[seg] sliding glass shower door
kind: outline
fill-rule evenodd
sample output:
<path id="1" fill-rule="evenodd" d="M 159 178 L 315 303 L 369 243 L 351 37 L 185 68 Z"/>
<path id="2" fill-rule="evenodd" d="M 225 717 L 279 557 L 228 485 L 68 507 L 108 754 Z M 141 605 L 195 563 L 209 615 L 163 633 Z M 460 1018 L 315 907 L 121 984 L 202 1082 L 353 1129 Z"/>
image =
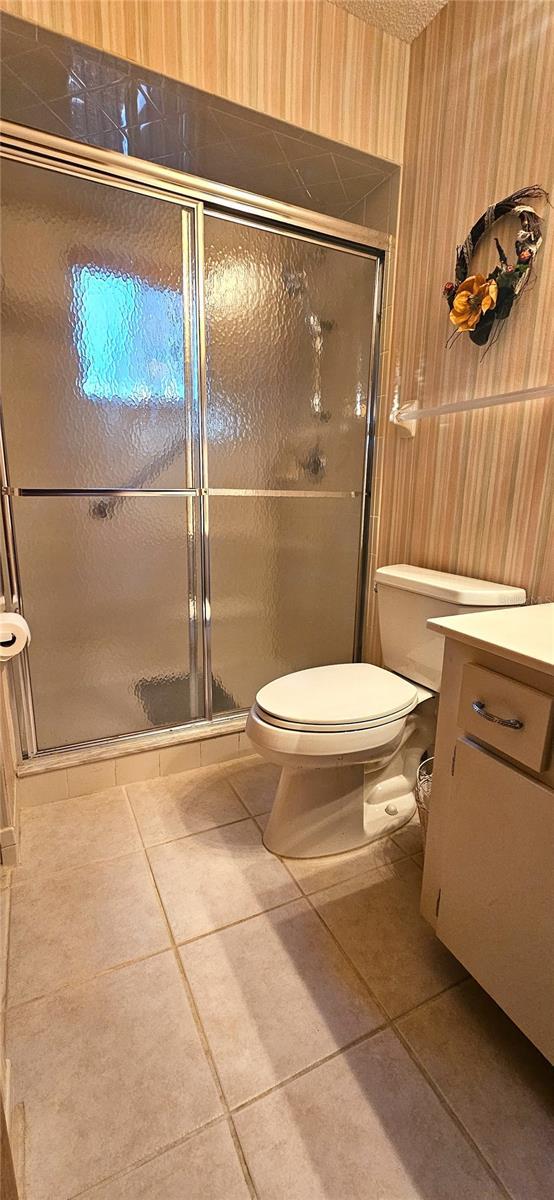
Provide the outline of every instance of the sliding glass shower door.
<path id="1" fill-rule="evenodd" d="M 29 660 L 37 748 L 41 750 L 184 723 L 203 716 L 198 536 L 198 503 L 194 304 L 190 261 L 194 210 L 97 182 L 12 161 L 3 163 L 3 314 L 2 397 L 4 431 L 22 604 L 32 632 Z"/>
<path id="2" fill-rule="evenodd" d="M 260 686 L 286 672 L 353 658 L 365 453 L 372 322 L 376 280 L 375 260 L 307 238 L 211 215 L 205 219 L 205 291 L 207 366 L 207 431 L 211 581 L 211 651 L 215 712 L 246 709 Z"/>
<path id="3" fill-rule="evenodd" d="M 258 687 L 280 673 L 353 657 L 367 464 L 369 386 L 378 282 L 376 254 L 279 227 L 204 211 L 201 203 L 125 178 L 102 178 L 10 158 L 3 163 L 3 518 L 14 603 L 28 619 L 33 634 L 21 688 L 28 715 L 27 754 L 205 722 L 248 708 Z"/>

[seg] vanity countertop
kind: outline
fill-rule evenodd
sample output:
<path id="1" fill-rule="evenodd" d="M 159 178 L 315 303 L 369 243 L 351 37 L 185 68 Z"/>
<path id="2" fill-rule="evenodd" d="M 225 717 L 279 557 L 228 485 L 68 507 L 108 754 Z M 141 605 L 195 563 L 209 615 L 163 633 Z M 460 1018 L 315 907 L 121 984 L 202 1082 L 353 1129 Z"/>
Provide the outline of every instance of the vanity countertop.
<path id="1" fill-rule="evenodd" d="M 554 674 L 554 603 L 547 604 L 484 610 L 477 612 L 427 620 L 428 626 L 447 637 L 475 645 L 506 658 Z"/>

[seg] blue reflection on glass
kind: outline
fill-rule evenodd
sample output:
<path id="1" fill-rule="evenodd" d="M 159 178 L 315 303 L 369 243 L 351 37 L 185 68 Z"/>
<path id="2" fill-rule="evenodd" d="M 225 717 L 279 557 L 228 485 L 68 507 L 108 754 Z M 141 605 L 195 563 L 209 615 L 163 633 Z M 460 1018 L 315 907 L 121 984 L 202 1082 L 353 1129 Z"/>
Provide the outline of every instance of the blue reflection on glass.
<path id="1" fill-rule="evenodd" d="M 96 402 L 108 402 L 131 406 L 184 403 L 184 360 L 182 295 L 175 290 L 157 286 L 141 277 L 123 274 L 101 267 L 87 265 L 72 268 L 74 334 L 80 369 L 80 385 L 85 396 Z"/>

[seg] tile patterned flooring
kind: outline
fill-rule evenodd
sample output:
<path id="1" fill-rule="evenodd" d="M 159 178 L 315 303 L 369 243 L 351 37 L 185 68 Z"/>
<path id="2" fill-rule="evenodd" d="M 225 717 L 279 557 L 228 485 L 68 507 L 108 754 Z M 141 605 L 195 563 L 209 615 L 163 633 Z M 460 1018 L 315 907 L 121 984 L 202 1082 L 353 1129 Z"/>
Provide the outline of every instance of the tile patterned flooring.
<path id="1" fill-rule="evenodd" d="M 279 772 L 253 757 L 83 797 L 38 805 L 22 811 L 22 863 L 12 880 L 7 1030 L 16 1094 L 26 1110 L 25 1200 L 475 1200 L 541 1200 L 553 1188 L 549 1152 L 552 1135 L 552 1074 L 545 1061 L 434 937 L 418 913 L 422 847 L 417 822 L 390 838 L 349 855 L 308 862 L 279 861 L 264 849 L 261 838 Z"/>

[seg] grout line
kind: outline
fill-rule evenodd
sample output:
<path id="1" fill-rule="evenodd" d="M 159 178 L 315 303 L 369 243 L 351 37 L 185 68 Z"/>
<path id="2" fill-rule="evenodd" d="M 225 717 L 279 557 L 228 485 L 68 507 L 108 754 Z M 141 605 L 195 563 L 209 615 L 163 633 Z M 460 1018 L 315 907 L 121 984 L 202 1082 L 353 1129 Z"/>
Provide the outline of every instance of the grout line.
<path id="1" fill-rule="evenodd" d="M 163 902 L 152 867 L 146 853 L 145 855 L 162 912 L 172 944 L 173 955 L 183 982 L 183 987 L 205 1057 L 209 1067 L 220 1102 L 229 1122 L 229 1127 L 237 1153 L 245 1181 L 251 1197 L 256 1200 L 257 1196 L 241 1146 L 241 1154 L 238 1153 L 237 1143 L 240 1144 L 235 1126 L 231 1116 L 231 1112 L 203 1024 L 198 1006 L 181 957 Z M 134 812 L 133 812 L 139 835 L 143 839 Z"/>
<path id="2" fill-rule="evenodd" d="M 323 884 L 319 885 L 309 892 L 305 892 L 300 882 L 295 880 L 305 896 L 316 896 L 323 892 L 349 884 L 355 880 L 370 876 L 375 872 L 385 870 L 395 866 L 398 864 L 407 862 L 411 856 L 402 854 L 396 858 L 383 863 L 365 867 L 355 871 L 354 875 L 349 875 L 340 880 L 330 884 Z"/>
<path id="3" fill-rule="evenodd" d="M 396 1017 L 390 1017 L 383 1005 L 377 998 L 365 978 L 361 975 L 353 961 L 325 922 L 322 916 L 311 902 L 307 895 L 306 899 L 343 954 L 351 964 L 375 1005 L 385 1014 L 386 1019 L 384 1023 L 366 1037 L 362 1037 L 359 1041 L 369 1040 L 374 1034 L 388 1028 L 392 1030 L 399 1039 L 417 1068 L 431 1087 L 442 1105 L 461 1132 L 501 1190 L 505 1200 L 512 1200 L 512 1198 L 491 1166 L 445 1097 L 415 1054 L 397 1026 L 397 1021 L 434 1000 L 463 983 L 463 979 L 447 986 L 438 993 Z M 350 1047 L 344 1047 L 329 1057 L 333 1058 L 345 1052 Z M 298 1074 L 305 1074 L 320 1064 L 318 1063 Z M 287 865 L 283 862 L 286 869 Z"/>
<path id="4" fill-rule="evenodd" d="M 333 932 L 326 923 L 318 910 L 312 902 L 310 896 L 304 894 L 305 899 L 323 927 L 335 943 L 344 959 L 348 962 L 359 980 L 377 1009 L 386 1017 L 382 1027 L 387 1023 L 390 1019 L 383 1006 L 376 996 L 352 959 L 345 949 L 340 943 Z M 285 861 L 280 859 L 283 865 L 293 880 L 294 878 Z"/>
<path id="5" fill-rule="evenodd" d="M 12 891 L 23 889 L 32 886 L 46 883 L 91 867 L 118 862 L 144 854 L 142 843 L 134 848 L 106 858 L 90 858 L 82 862 L 75 863 L 60 867 L 50 873 L 43 873 L 36 869 L 33 875 L 18 881 L 14 878 L 11 884 Z M 25 871 L 33 871 L 33 866 L 21 865 Z"/>
<path id="6" fill-rule="evenodd" d="M 234 1138 L 241 1150 L 240 1158 L 246 1182 L 251 1196 L 255 1199 L 256 1193 L 232 1115 L 238 1109 L 232 1109 L 228 1103 L 211 1050 L 209 1042 L 193 992 L 187 976 L 186 970 L 173 935 L 163 904 L 151 866 L 150 868 L 169 933 L 174 946 L 178 964 L 181 970 L 186 992 L 201 1042 L 213 1075 L 222 1102 L 233 1126 Z M 309 1065 L 301 1071 L 246 1102 L 244 1106 L 252 1103 L 275 1090 L 279 1089 L 289 1082 L 300 1075 L 307 1074 L 329 1058 L 335 1058 L 346 1050 L 371 1038 L 374 1034 L 383 1030 L 388 1022 L 388 1018 L 385 1013 L 386 1020 L 380 1024 L 374 1029 L 333 1052 L 332 1054 Z M 289 903 L 305 900 L 327 932 L 335 942 L 342 957 L 350 963 L 350 960 L 332 932 L 328 930 L 320 915 L 310 902 L 308 897 L 304 896 L 300 891 L 297 898 L 285 902 L 275 907 L 280 908 Z M 357 970 L 355 964 L 351 963 L 352 968 L 359 979 L 364 989 L 373 1001 L 378 1012 L 384 1012 L 382 1007 L 373 995 L 367 983 Z M 284 862 L 282 864 L 297 888 L 299 886 Z M 263 913 L 259 913 L 232 924 L 242 924 Z"/>
<path id="7" fill-rule="evenodd" d="M 252 1200 L 257 1200 L 257 1192 L 253 1180 L 238 1133 L 232 1112 L 229 1115 L 229 1128 L 238 1158 L 242 1168 L 244 1179 Z"/>
<path id="8" fill-rule="evenodd" d="M 388 1012 L 383 1002 L 377 998 L 368 982 L 360 972 L 347 952 L 335 936 L 333 932 L 315 906 L 312 906 L 324 924 L 328 931 L 337 943 L 362 980 L 372 999 L 385 1014 L 387 1025 L 393 1025 L 396 1021 L 409 1015 L 431 1001 L 435 1000 L 440 996 L 458 986 L 467 979 L 467 974 L 460 979 L 446 985 L 431 996 L 427 997 L 410 1008 L 397 1015 Z M 309 901 L 311 897 L 305 897 Z"/>
<path id="9" fill-rule="evenodd" d="M 234 825 L 255 819 L 245 807 L 245 815 L 233 820 L 214 825 L 162 841 L 146 845 L 142 836 L 134 810 L 131 802 L 126 793 L 126 798 L 132 817 L 132 823 L 138 830 L 140 842 L 134 849 L 128 849 L 118 853 L 99 858 L 88 858 L 82 862 L 45 870 L 44 873 L 30 865 L 22 863 L 17 865 L 26 871 L 35 871 L 32 877 L 17 880 L 18 867 L 13 868 L 10 882 L 6 887 L 13 888 L 21 888 L 32 884 L 36 881 L 46 882 L 59 876 L 74 871 L 82 870 L 95 865 L 114 862 L 138 854 L 145 853 L 148 859 L 148 852 L 156 847 L 190 839 L 204 833 Z M 134 785 L 118 785 L 125 793 L 128 786 Z"/>
<path id="10" fill-rule="evenodd" d="M 153 850 L 160 846 L 169 845 L 173 843 L 188 840 L 201 834 L 211 832 L 217 829 L 221 829 L 236 825 L 244 822 L 247 818 L 242 816 L 226 821 L 224 821 L 216 825 L 210 825 L 204 828 L 192 831 L 186 834 L 181 834 L 177 836 L 168 838 L 158 842 L 144 844 L 144 848 L 146 852 Z"/>
<path id="11" fill-rule="evenodd" d="M 239 791 L 234 781 L 233 774 L 227 778 L 227 782 L 240 802 L 246 813 L 247 812 L 249 817 L 257 822 L 257 816 L 265 815 L 267 814 L 257 814 L 256 816 L 249 810 L 247 805 Z M 267 811 L 267 812 L 271 812 L 271 806 Z"/>
<path id="12" fill-rule="evenodd" d="M 274 1093 L 283 1089 L 291 1083 L 317 1069 L 327 1063 L 370 1040 L 378 1034 L 382 1033 L 389 1028 L 389 1023 L 382 1023 L 371 1030 L 346 1043 L 323 1057 L 298 1070 L 289 1076 L 261 1092 L 234 1106 L 231 1111 L 231 1115 L 236 1115 L 260 1101 L 265 1099 Z"/>
<path id="13" fill-rule="evenodd" d="M 86 974 L 82 976 L 74 976 L 66 980 L 62 984 L 50 990 L 6 1006 L 6 1012 L 11 1014 L 34 1004 L 60 996 L 65 992 L 93 982 L 97 979 L 110 975 L 134 965 L 143 963 L 172 950 L 172 945 L 168 944 L 162 947 L 131 959 L 122 960 L 107 967 L 96 970 L 91 974 Z"/>
<path id="14" fill-rule="evenodd" d="M 405 1017 L 436 1000 L 441 995 L 460 986 L 465 980 L 459 980 L 397 1016 L 391 1017 L 336 936 L 313 903 L 310 895 L 304 893 L 283 859 L 275 856 L 280 861 L 298 890 L 298 895 L 267 909 L 180 943 L 175 940 L 163 903 L 138 822 L 127 793 L 127 785 L 118 785 L 123 788 L 133 823 L 137 830 L 147 867 L 149 871 L 168 935 L 169 945 L 155 952 L 111 966 L 105 970 L 66 984 L 56 992 L 11 1006 L 10 1011 L 59 993 L 67 988 L 81 985 L 99 976 L 107 974 L 171 951 L 181 974 L 185 993 L 222 1108 L 223 1112 L 176 1141 L 161 1147 L 148 1157 L 129 1164 L 117 1173 L 93 1184 L 84 1191 L 74 1194 L 73 1200 L 94 1190 L 101 1183 L 127 1175 L 130 1171 L 155 1159 L 173 1147 L 187 1142 L 203 1130 L 226 1120 L 250 1195 L 255 1200 L 257 1195 L 235 1124 L 234 1115 L 329 1061 L 364 1043 L 389 1028 L 401 1042 L 416 1067 L 501 1191 L 502 1196 L 510 1200 L 509 1193 L 449 1102 L 415 1053 L 398 1025 Z M 252 920 L 258 916 L 301 900 L 305 901 L 336 945 L 341 955 L 349 964 L 378 1011 L 382 1013 L 384 1019 L 378 1026 L 239 1105 L 231 1108 L 227 1100 L 200 1014 L 178 947 L 187 945 L 221 931 Z M 134 851 L 103 861 L 115 861 L 141 852 L 140 848 Z M 248 810 L 239 796 L 248 817 L 262 831 L 257 819 Z M 366 875 L 370 867 L 359 873 Z M 414 857 L 406 854 L 406 859 Z"/>
<path id="15" fill-rule="evenodd" d="M 318 895 L 315 891 L 309 895 L 303 893 L 303 898 L 307 900 L 312 910 L 317 916 L 327 932 L 335 942 L 342 954 L 348 961 L 375 1005 L 385 1015 L 385 1021 L 378 1029 L 391 1027 L 396 1029 L 395 1023 L 400 1020 L 423 1007 L 427 1004 L 464 983 L 468 977 L 467 975 L 460 979 L 448 984 L 438 992 L 399 1014 L 393 1016 L 388 1013 L 383 1003 L 379 1000 L 351 957 L 335 935 L 333 931 L 326 923 L 323 916 L 311 901 L 311 895 Z M 279 859 L 287 871 L 289 869 L 285 860 Z M 412 856 L 407 856 L 394 862 L 405 861 Z M 294 880 L 292 872 L 288 872 Z M 368 874 L 367 869 L 363 874 Z M 377 870 L 382 868 L 373 868 Z"/>
<path id="16" fill-rule="evenodd" d="M 68 1197 L 68 1200 L 77 1200 L 81 1197 L 89 1196 L 106 1183 L 123 1179 L 134 1171 L 154 1161 L 164 1154 L 193 1140 L 200 1134 L 221 1124 L 226 1123 L 226 1114 L 221 1114 L 188 1133 L 181 1138 L 169 1143 L 145 1157 L 136 1160 L 122 1168 L 118 1169 L 115 1173 L 105 1176 Z"/>
<path id="17" fill-rule="evenodd" d="M 377 1033 L 389 1028 L 396 1034 L 416 1067 L 437 1096 L 440 1102 L 484 1165 L 486 1169 L 500 1188 L 506 1200 L 512 1200 L 510 1195 L 467 1130 L 434 1081 L 415 1055 L 406 1039 L 398 1028 L 397 1021 L 434 1000 L 439 996 L 459 986 L 465 980 L 460 980 L 447 986 L 438 993 L 396 1017 L 390 1017 L 377 997 L 344 948 L 327 925 L 319 912 L 311 902 L 310 896 L 304 896 L 316 914 L 345 957 L 351 964 L 376 1007 L 384 1013 L 386 1018 L 385 1022 L 370 1034 L 358 1040 L 361 1042 L 367 1040 Z M 329 1057 L 333 1058 L 345 1052 L 350 1047 L 344 1047 Z M 306 1074 L 320 1063 L 313 1065 L 298 1074 Z M 281 859 L 284 866 L 288 870 L 287 864 Z"/>
<path id="18" fill-rule="evenodd" d="M 442 988 L 431 996 L 427 997 L 410 1008 L 403 1011 L 391 1017 L 393 1023 L 400 1021 L 409 1016 L 417 1012 L 425 1006 L 434 1002 L 440 997 L 464 984 L 470 976 L 466 974 Z"/>
<path id="19" fill-rule="evenodd" d="M 198 942 L 210 937 L 241 925 L 246 924 L 262 916 L 276 911 L 289 905 L 298 903 L 308 898 L 299 891 L 298 894 L 280 902 L 223 925 L 210 929 L 205 932 L 183 940 L 175 941 L 176 947 L 183 947 L 193 945 Z"/>
<path id="20" fill-rule="evenodd" d="M 230 1108 L 222 1085 L 201 1019 L 197 1004 L 180 955 L 174 943 L 173 951 L 183 982 L 185 991 L 203 1050 L 207 1060 L 220 1101 L 226 1114 L 230 1114 Z"/>
<path id="21" fill-rule="evenodd" d="M 392 1021 L 391 1027 L 405 1049 L 414 1065 L 419 1071 L 451 1119 L 495 1183 L 506 1200 L 513 1200 L 511 1195 L 477 1143 L 472 1136 L 433 1077 L 420 1059 L 411 1045 L 398 1027 L 396 1021 Z"/>
<path id="22" fill-rule="evenodd" d="M 289 860 L 284 857 L 274 855 L 285 867 L 301 891 L 303 896 L 307 898 L 343 885 L 363 876 L 371 875 L 375 871 L 385 870 L 393 867 L 402 862 L 404 863 L 413 856 L 403 851 L 395 858 L 379 864 L 369 865 L 356 869 L 352 875 L 348 875 L 334 883 L 322 883 L 309 892 L 305 890 L 301 881 L 296 878 L 288 865 Z M 263 836 L 264 830 L 258 819 L 268 814 L 264 813 L 253 818 Z M 335 857 L 334 855 L 322 856 L 321 862 L 326 858 Z M 386 840 L 391 835 L 386 835 L 382 840 Z M 401 848 L 395 843 L 397 850 Z"/>

